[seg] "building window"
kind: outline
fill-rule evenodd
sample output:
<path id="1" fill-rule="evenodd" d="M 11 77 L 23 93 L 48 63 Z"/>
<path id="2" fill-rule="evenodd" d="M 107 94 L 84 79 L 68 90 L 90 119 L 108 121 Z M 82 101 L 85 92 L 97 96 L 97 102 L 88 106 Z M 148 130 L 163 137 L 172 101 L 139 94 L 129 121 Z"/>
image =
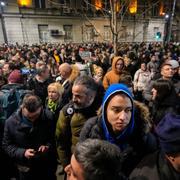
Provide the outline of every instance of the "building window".
<path id="1" fill-rule="evenodd" d="M 152 9 L 152 16 L 159 16 L 159 6 L 153 6 Z"/>
<path id="2" fill-rule="evenodd" d="M 72 29 L 73 31 L 73 26 L 71 25 L 64 25 L 63 28 L 65 33 L 64 40 L 67 41 L 72 41 L 73 39 L 73 34 Z"/>
<path id="3" fill-rule="evenodd" d="M 159 27 L 154 27 L 154 34 L 155 34 L 159 31 Z"/>
<path id="4" fill-rule="evenodd" d="M 59 0 L 59 2 L 61 5 L 65 5 L 70 4 L 70 0 Z"/>
<path id="5" fill-rule="evenodd" d="M 104 26 L 104 39 L 105 41 L 109 41 L 111 38 L 111 31 L 110 26 Z"/>
<path id="6" fill-rule="evenodd" d="M 154 38 L 156 38 L 157 31 L 158 33 L 159 31 L 159 27 L 154 27 L 153 32 L 154 30 Z"/>
<path id="7" fill-rule="evenodd" d="M 94 27 L 91 25 L 86 25 L 85 27 L 86 41 L 90 42 L 94 41 Z"/>
<path id="8" fill-rule="evenodd" d="M 40 43 L 43 43 L 48 42 L 49 36 L 48 25 L 38 25 L 39 39 Z"/>
<path id="9" fill-rule="evenodd" d="M 46 4 L 45 0 L 35 0 L 35 8 L 46 8 Z"/>

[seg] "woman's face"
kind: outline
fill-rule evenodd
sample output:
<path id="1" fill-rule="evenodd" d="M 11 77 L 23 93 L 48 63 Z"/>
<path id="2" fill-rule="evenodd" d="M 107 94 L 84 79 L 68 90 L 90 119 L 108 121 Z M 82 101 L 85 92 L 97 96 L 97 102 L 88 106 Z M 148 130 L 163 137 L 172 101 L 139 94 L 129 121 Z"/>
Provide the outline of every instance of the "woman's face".
<path id="1" fill-rule="evenodd" d="M 121 72 L 122 71 L 124 66 L 124 62 L 122 60 L 118 60 L 116 63 L 115 67 L 117 72 Z"/>
<path id="2" fill-rule="evenodd" d="M 101 70 L 97 70 L 96 75 L 99 77 L 103 77 L 103 71 Z"/>
<path id="3" fill-rule="evenodd" d="M 141 70 L 145 71 L 146 69 L 146 64 L 144 63 L 142 64 L 141 65 Z"/>
<path id="4" fill-rule="evenodd" d="M 116 95 L 109 101 L 106 112 L 107 114 L 107 120 L 111 126 L 114 133 L 117 134 L 124 130 L 128 125 L 130 123 L 132 112 L 132 104 L 130 98 L 125 95 Z"/>
<path id="5" fill-rule="evenodd" d="M 56 56 L 58 54 L 57 50 L 55 50 L 54 53 Z"/>
<path id="6" fill-rule="evenodd" d="M 54 102 L 58 100 L 60 97 L 59 93 L 54 89 L 56 88 L 49 88 L 48 91 L 48 99 L 54 101 Z"/>

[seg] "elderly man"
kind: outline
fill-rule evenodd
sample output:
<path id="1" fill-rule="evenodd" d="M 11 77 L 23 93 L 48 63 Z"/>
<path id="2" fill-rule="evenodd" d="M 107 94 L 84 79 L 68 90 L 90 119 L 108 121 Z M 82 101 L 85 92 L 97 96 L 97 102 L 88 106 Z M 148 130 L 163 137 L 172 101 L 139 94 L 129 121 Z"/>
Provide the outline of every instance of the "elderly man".
<path id="1" fill-rule="evenodd" d="M 64 89 L 63 98 L 62 97 L 63 102 L 62 102 L 64 105 L 68 103 L 72 96 L 72 83 L 69 78 L 70 78 L 72 72 L 72 68 L 71 65 L 68 64 L 68 63 L 64 63 L 60 65 L 59 68 L 59 73 L 60 75 L 56 78 L 56 82 L 58 82 L 62 85 Z"/>
<path id="2" fill-rule="evenodd" d="M 50 112 L 43 109 L 41 99 L 37 96 L 28 94 L 24 97 L 22 105 L 18 111 L 6 120 L 5 125 L 2 146 L 4 150 L 15 164 L 19 172 L 20 180 L 27 180 L 40 179 L 51 180 L 55 179 L 56 161 L 55 145 L 54 141 L 53 120 L 53 116 Z"/>
<path id="3" fill-rule="evenodd" d="M 59 157 L 60 160 L 64 168 L 67 164 L 69 164 L 71 156 L 71 152 L 78 141 L 80 132 L 85 122 L 91 117 L 95 116 L 96 112 L 99 107 L 101 98 L 97 96 L 98 87 L 94 80 L 91 78 L 87 76 L 79 76 L 75 81 L 72 88 L 72 93 L 73 95 L 72 102 L 68 103 L 60 112 L 59 118 L 57 123 L 56 130 L 57 149 Z"/>

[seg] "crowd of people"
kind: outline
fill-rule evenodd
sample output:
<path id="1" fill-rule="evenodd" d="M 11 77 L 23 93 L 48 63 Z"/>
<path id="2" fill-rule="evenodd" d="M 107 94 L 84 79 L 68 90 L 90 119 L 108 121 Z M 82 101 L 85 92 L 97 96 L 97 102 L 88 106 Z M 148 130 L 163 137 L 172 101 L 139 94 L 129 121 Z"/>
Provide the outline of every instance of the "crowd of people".
<path id="1" fill-rule="evenodd" d="M 0 153 L 2 172 L 0 176 L 4 180 L 9 180 L 13 178 L 19 180 L 34 180 L 39 179 L 50 180 L 57 179 L 57 175 L 64 174 L 64 179 L 73 180 L 142 180 L 146 179 L 161 180 L 180 180 L 180 61 L 180 43 L 163 44 L 155 41 L 155 43 L 125 43 L 119 44 L 117 54 L 114 54 L 112 43 L 64 44 L 18 45 L 0 45 Z"/>

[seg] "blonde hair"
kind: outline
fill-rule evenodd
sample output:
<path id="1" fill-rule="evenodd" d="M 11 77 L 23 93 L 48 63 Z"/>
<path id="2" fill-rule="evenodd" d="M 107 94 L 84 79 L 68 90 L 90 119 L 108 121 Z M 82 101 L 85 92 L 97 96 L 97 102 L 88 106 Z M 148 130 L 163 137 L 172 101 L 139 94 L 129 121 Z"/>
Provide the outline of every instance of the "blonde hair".
<path id="1" fill-rule="evenodd" d="M 71 65 L 72 70 L 71 73 L 71 74 L 68 79 L 70 82 L 74 82 L 75 79 L 80 75 L 80 71 L 78 67 L 76 66 L 78 65 L 73 64 L 75 65 Z"/>
<path id="2" fill-rule="evenodd" d="M 56 91 L 59 95 L 62 95 L 64 93 L 64 89 L 62 85 L 60 83 L 56 82 L 49 84 L 48 89 L 48 90 L 52 89 Z"/>
<path id="3" fill-rule="evenodd" d="M 103 69 L 99 66 L 97 66 L 94 70 L 94 72 L 95 76 L 98 72 L 102 72 L 102 76 L 104 72 Z"/>

